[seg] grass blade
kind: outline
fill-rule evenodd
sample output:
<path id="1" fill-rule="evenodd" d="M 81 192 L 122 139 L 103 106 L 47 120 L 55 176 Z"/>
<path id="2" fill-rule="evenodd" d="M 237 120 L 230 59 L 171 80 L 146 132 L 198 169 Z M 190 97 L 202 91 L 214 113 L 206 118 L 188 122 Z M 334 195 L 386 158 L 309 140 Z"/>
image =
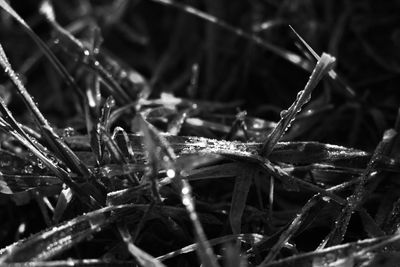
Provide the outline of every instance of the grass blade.
<path id="1" fill-rule="evenodd" d="M 241 29 L 232 26 L 224 21 L 191 6 L 186 5 L 170 0 L 150 0 L 155 2 L 176 8 L 196 17 L 216 25 L 236 35 L 246 39 L 270 51 L 291 63 L 299 67 L 308 71 L 311 71 L 312 67 L 310 66 L 309 62 L 305 60 L 301 57 L 294 53 L 274 45 L 270 43 L 255 35 L 247 33 Z"/>
<path id="2" fill-rule="evenodd" d="M 243 212 L 245 208 L 247 198 L 254 176 L 258 169 L 251 165 L 246 165 L 242 166 L 242 170 L 235 180 L 235 183 L 232 195 L 231 207 L 230 209 L 229 218 L 233 234 L 241 234 L 241 225 Z"/>
<path id="3" fill-rule="evenodd" d="M 136 246 L 133 241 L 130 233 L 126 226 L 120 224 L 118 228 L 119 232 L 127 246 L 129 251 L 139 264 L 144 267 L 165 267 L 165 265 L 163 264 L 157 259 L 148 254 Z"/>
<path id="4" fill-rule="evenodd" d="M 375 166 L 378 158 L 383 154 L 387 152 L 394 138 L 397 134 L 396 130 L 391 129 L 386 131 L 381 142 L 377 146 L 373 155 L 367 167 L 362 174 L 356 186 L 352 195 L 348 198 L 349 200 L 348 204 L 343 208 L 341 213 L 337 219 L 334 227 L 319 247 L 321 249 L 325 247 L 339 244 L 343 239 L 347 229 L 351 216 L 356 208 L 361 204 L 367 192 L 365 186 L 370 176 L 375 176 L 376 174 Z"/>
<path id="5" fill-rule="evenodd" d="M 211 247 L 208 240 L 206 238 L 204 231 L 197 214 L 195 210 L 195 207 L 191 192 L 191 188 L 188 182 L 184 179 L 179 179 L 181 190 L 182 203 L 185 206 L 194 227 L 196 235 L 196 240 L 198 244 L 198 250 L 196 250 L 202 263 L 206 267 L 219 267 L 219 265 Z"/>
<path id="6" fill-rule="evenodd" d="M 61 139 L 53 130 L 48 122 L 40 111 L 30 95 L 27 91 L 8 61 L 8 60 L 2 47 L 0 43 L 0 64 L 5 70 L 9 77 L 15 85 L 18 93 L 19 93 L 26 105 L 35 117 L 37 123 L 41 129 L 44 137 L 50 144 L 54 150 L 68 165 L 72 169 L 77 173 L 83 175 L 84 177 L 88 177 L 90 173 L 88 169 L 79 159 L 72 151 Z"/>
<path id="7" fill-rule="evenodd" d="M 15 11 L 5 0 L 0 0 L 0 7 L 13 17 L 23 28 L 23 29 L 32 39 L 38 46 L 42 50 L 43 54 L 47 57 L 50 62 L 61 75 L 64 79 L 67 84 L 72 88 L 73 88 L 78 95 L 83 96 L 82 92 L 77 85 L 72 77 L 65 68 L 55 56 L 48 47 L 33 31 L 29 26 Z"/>
<path id="8" fill-rule="evenodd" d="M 318 83 L 323 77 L 327 73 L 332 69 L 335 59 L 329 55 L 324 53 L 316 65 L 304 89 L 298 93 L 297 97 L 293 104 L 289 108 L 288 110 L 283 110 L 281 113 L 281 118 L 277 125 L 267 139 L 264 144 L 260 152 L 261 155 L 265 157 L 271 153 L 275 146 L 287 130 L 291 125 L 296 116 L 301 110 L 304 105 L 310 100 L 312 91 L 314 90 Z"/>
<path id="9" fill-rule="evenodd" d="M 20 262 L 29 261 L 38 261 L 50 259 L 55 256 L 87 238 L 88 237 L 101 230 L 113 222 L 127 210 L 134 208 L 134 205 L 127 205 L 123 206 L 118 206 L 108 207 L 93 211 L 84 215 L 79 216 L 69 221 L 64 222 L 58 225 L 44 231 L 36 234 L 26 239 L 13 244 L 1 250 L 0 251 L 0 263 Z"/>
<path id="10" fill-rule="evenodd" d="M 355 97 L 357 95 L 356 94 L 352 88 L 344 83 L 343 81 L 335 71 L 333 69 L 329 71 L 328 74 L 331 79 L 339 84 L 345 90 L 345 94 L 351 97 Z M 320 57 L 304 39 L 295 31 L 293 27 L 289 25 L 290 28 L 294 33 L 297 37 L 312 55 L 317 61 L 320 60 Z"/>

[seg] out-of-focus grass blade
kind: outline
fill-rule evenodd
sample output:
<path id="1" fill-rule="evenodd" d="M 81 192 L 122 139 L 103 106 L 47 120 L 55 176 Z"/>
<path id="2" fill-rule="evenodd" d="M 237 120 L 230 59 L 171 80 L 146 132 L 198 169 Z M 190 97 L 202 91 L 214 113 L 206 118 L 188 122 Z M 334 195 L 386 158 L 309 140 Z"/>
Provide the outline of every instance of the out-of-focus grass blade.
<path id="1" fill-rule="evenodd" d="M 131 235 L 126 227 L 127 226 L 121 226 L 121 224 L 118 228 L 121 236 L 122 236 L 123 240 L 126 244 L 130 253 L 131 253 L 139 264 L 144 267 L 164 267 L 166 266 L 159 261 L 159 260 L 153 257 L 136 246 L 133 241 Z"/>
<path id="2" fill-rule="evenodd" d="M 224 266 L 227 267 L 246 267 L 249 265 L 245 256 L 241 254 L 240 248 L 231 244 L 227 244 L 224 249 L 224 257 L 223 255 L 224 262 Z"/>
<path id="3" fill-rule="evenodd" d="M 385 252 L 371 253 L 368 257 L 366 256 L 365 258 L 370 258 L 366 260 L 366 262 L 361 266 L 366 267 L 396 267 L 400 261 L 400 252 L 396 251 L 396 252 L 387 251 L 389 252 Z"/>
<path id="4" fill-rule="evenodd" d="M 281 113 L 281 118 L 277 125 L 264 143 L 260 153 L 263 156 L 268 156 L 273 150 L 275 146 L 287 130 L 291 125 L 296 116 L 301 110 L 304 105 L 309 102 L 312 92 L 323 77 L 327 73 L 332 69 L 335 62 L 335 58 L 325 53 L 321 57 L 318 61 L 304 89 L 299 92 L 296 99 L 293 103 L 288 110 L 283 110 Z"/>
<path id="5" fill-rule="evenodd" d="M 0 0 L 0 7 L 6 11 L 9 14 L 21 25 L 24 30 L 32 39 L 38 46 L 42 51 L 44 55 L 48 58 L 50 62 L 61 75 L 65 80 L 66 83 L 78 93 L 78 95 L 83 95 L 81 91 L 70 74 L 68 72 L 47 46 L 33 31 L 29 26 L 15 11 L 5 0 Z"/>
<path id="6" fill-rule="evenodd" d="M 193 170 L 188 172 L 187 180 L 191 180 L 210 179 L 221 178 L 230 177 L 234 177 L 240 174 L 241 170 L 241 165 L 236 162 L 232 163 L 228 163 L 220 164 L 213 166 L 209 166 Z"/>
<path id="7" fill-rule="evenodd" d="M 257 167 L 251 165 L 245 164 L 246 165 L 240 164 L 242 168 L 240 174 L 236 177 L 235 182 L 234 189 L 232 195 L 231 207 L 230 209 L 229 218 L 233 234 L 241 234 L 241 225 L 243 212 L 245 208 L 247 198 L 255 173 L 259 171 Z"/>
<path id="8" fill-rule="evenodd" d="M 40 187 L 45 188 L 49 186 L 58 185 L 61 189 L 61 184 L 60 180 L 56 177 L 52 176 L 34 175 L 14 175 L 4 174 L 0 173 L 0 193 L 7 194 L 13 194 L 19 192 L 25 191 L 31 189 Z"/>
<path id="9" fill-rule="evenodd" d="M 36 234 L 28 238 L 13 244 L 1 250 L 0 251 L 0 264 L 13 262 L 36 261 L 47 260 L 72 247 L 76 244 L 84 240 L 88 237 L 100 231 L 111 223 L 126 211 L 135 207 L 134 205 L 126 205 L 124 206 L 118 206 L 108 207 L 93 211 L 70 220 Z"/>
<path id="10" fill-rule="evenodd" d="M 74 55 L 78 55 L 80 61 L 98 73 L 101 78 L 106 84 L 110 89 L 116 100 L 123 104 L 129 103 L 131 99 L 129 96 L 114 79 L 112 75 L 104 68 L 96 58 L 94 54 L 82 44 L 82 42 L 77 39 L 70 33 L 59 24 L 58 24 L 53 16 L 48 13 L 52 8 L 49 2 L 44 2 L 48 4 L 46 4 L 46 8 L 41 8 L 40 10 L 57 34 L 58 42 Z"/>
<path id="11" fill-rule="evenodd" d="M 232 26 L 224 21 L 191 6 L 186 5 L 170 0 L 150 0 L 152 1 L 179 9 L 198 18 L 214 24 L 236 35 L 246 39 L 268 50 L 284 59 L 297 66 L 305 70 L 310 71 L 312 70 L 310 63 L 298 55 L 268 42 L 257 36 L 246 32 L 241 29 Z"/>
<path id="12" fill-rule="evenodd" d="M 59 195 L 57 201 L 54 211 L 52 220 L 54 221 L 52 222 L 58 223 L 64 214 L 68 206 L 71 202 L 73 198 L 72 190 L 70 188 L 66 188 L 62 190 Z"/>
<path id="13" fill-rule="evenodd" d="M 233 241 L 239 241 L 244 243 L 247 244 L 253 245 L 265 239 L 266 237 L 259 234 L 255 234 L 247 233 L 248 234 L 229 235 L 208 240 L 211 246 L 222 244 Z M 169 253 L 165 254 L 156 258 L 160 260 L 161 261 L 163 261 L 177 256 L 183 254 L 194 252 L 198 247 L 198 243 L 194 243 L 194 244 L 189 245 L 182 248 Z"/>

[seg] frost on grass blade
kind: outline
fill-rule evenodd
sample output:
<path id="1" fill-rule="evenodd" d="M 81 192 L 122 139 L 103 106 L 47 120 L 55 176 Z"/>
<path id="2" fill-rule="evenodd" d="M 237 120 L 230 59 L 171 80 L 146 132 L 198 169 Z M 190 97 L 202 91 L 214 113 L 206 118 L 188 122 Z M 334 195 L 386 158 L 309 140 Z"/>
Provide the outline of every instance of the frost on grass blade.
<path id="1" fill-rule="evenodd" d="M 294 121 L 296 115 L 300 112 L 304 105 L 310 101 L 312 92 L 323 77 L 326 74 L 332 69 L 335 62 L 335 58 L 325 53 L 324 53 L 316 65 L 306 85 L 303 90 L 299 91 L 296 99 L 290 107 L 286 110 L 281 111 L 281 118 L 277 125 L 272 132 L 267 138 L 262 147 L 260 154 L 264 156 L 268 156 L 273 150 L 275 146 Z"/>

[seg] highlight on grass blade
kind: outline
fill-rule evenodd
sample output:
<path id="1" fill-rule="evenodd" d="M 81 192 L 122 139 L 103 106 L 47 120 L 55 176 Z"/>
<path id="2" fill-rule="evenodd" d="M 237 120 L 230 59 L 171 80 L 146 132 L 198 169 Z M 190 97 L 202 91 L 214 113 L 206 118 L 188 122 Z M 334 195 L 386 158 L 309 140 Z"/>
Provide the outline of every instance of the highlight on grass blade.
<path id="1" fill-rule="evenodd" d="M 15 243 L 5 248 L 0 250 L 0 264 L 15 262 L 34 261 L 40 261 L 50 259 L 80 242 L 92 235 L 100 231 L 113 222 L 126 211 L 135 207 L 135 205 L 126 205 L 124 206 L 116 206 L 108 207 L 93 211 L 89 213 L 82 215 L 36 234 L 28 238 Z"/>
<path id="2" fill-rule="evenodd" d="M 356 94 L 352 88 L 343 82 L 343 81 L 335 71 L 333 69 L 328 72 L 329 77 L 340 85 L 344 90 L 345 94 L 351 96 L 349 97 L 353 97 L 357 95 Z M 294 33 L 297 37 L 312 55 L 316 60 L 320 60 L 320 57 L 306 41 L 297 33 L 291 25 L 289 25 L 290 28 Z"/>
<path id="3" fill-rule="evenodd" d="M 287 130 L 291 125 L 295 119 L 296 115 L 300 112 L 304 105 L 308 103 L 311 98 L 312 92 L 323 77 L 326 74 L 332 69 L 335 62 L 335 58 L 325 53 L 324 52 L 322 56 L 318 61 L 306 85 L 303 90 L 299 91 L 296 99 L 290 107 L 286 110 L 281 111 L 281 118 L 277 125 L 272 132 L 267 138 L 261 150 L 260 149 L 260 154 L 265 157 L 269 155 L 273 150 L 275 146 Z"/>
<path id="4" fill-rule="evenodd" d="M 22 98 L 26 105 L 35 117 L 37 123 L 41 129 L 44 137 L 47 142 L 51 145 L 53 149 L 68 165 L 72 169 L 79 174 L 83 175 L 84 177 L 88 177 L 90 173 L 87 168 L 72 151 L 61 139 L 54 131 L 48 122 L 40 111 L 30 95 L 26 89 L 9 63 L 1 44 L 0 45 L 0 64 L 5 70 L 12 81 L 16 87 L 18 92 Z"/>

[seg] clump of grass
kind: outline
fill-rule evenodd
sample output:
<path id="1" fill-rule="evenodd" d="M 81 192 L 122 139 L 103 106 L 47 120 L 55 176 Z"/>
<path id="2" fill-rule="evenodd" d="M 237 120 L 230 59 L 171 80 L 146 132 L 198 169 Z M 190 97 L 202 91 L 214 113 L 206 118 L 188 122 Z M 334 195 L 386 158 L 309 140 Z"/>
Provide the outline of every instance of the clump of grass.
<path id="1" fill-rule="evenodd" d="M 1 239 L 0 264 L 6 266 L 272 266 L 396 266 L 399 258 L 399 185 L 396 179 L 400 169 L 398 144 L 399 114 L 395 95 L 363 88 L 352 75 L 364 72 L 366 77 L 388 59 L 382 51 L 373 49 L 374 42 L 364 36 L 370 24 L 354 25 L 353 32 L 346 32 L 346 16 L 368 16 L 354 4 L 337 4 L 339 9 L 345 9 L 345 17 L 333 8 L 334 1 L 294 3 L 255 0 L 250 3 L 232 3 L 229 11 L 211 0 L 203 2 L 160 0 L 132 2 L 125 0 L 100 3 L 89 1 L 66 2 L 44 0 L 31 11 L 26 6 L 0 1 L 2 26 L 0 30 L 0 64 L 4 72 L 0 110 L 0 193 Z M 371 87 L 382 82 L 390 93 L 396 67 L 392 62 L 384 67 L 388 72 L 362 82 Z M 29 51 L 31 58 L 20 57 L 18 48 L 12 46 L 25 38 L 25 34 L 36 44 L 41 54 Z M 360 41 L 367 50 L 360 58 L 348 57 Z M 330 44 L 323 44 L 324 34 L 339 19 Z M 351 65 L 368 57 L 372 60 L 363 69 L 352 70 Z M 251 88 L 271 82 L 270 95 Z M 151 21 L 145 16 L 149 12 L 160 15 Z M 239 11 L 238 20 L 231 20 L 229 15 Z M 374 8 L 372 1 L 366 1 L 364 8 Z M 174 34 L 165 29 L 175 25 Z M 330 49 L 320 56 L 316 51 Z M 216 99 L 209 95 L 218 90 Z M 369 99 L 368 92 L 378 99 Z M 187 48 L 180 46 L 183 39 Z"/>

